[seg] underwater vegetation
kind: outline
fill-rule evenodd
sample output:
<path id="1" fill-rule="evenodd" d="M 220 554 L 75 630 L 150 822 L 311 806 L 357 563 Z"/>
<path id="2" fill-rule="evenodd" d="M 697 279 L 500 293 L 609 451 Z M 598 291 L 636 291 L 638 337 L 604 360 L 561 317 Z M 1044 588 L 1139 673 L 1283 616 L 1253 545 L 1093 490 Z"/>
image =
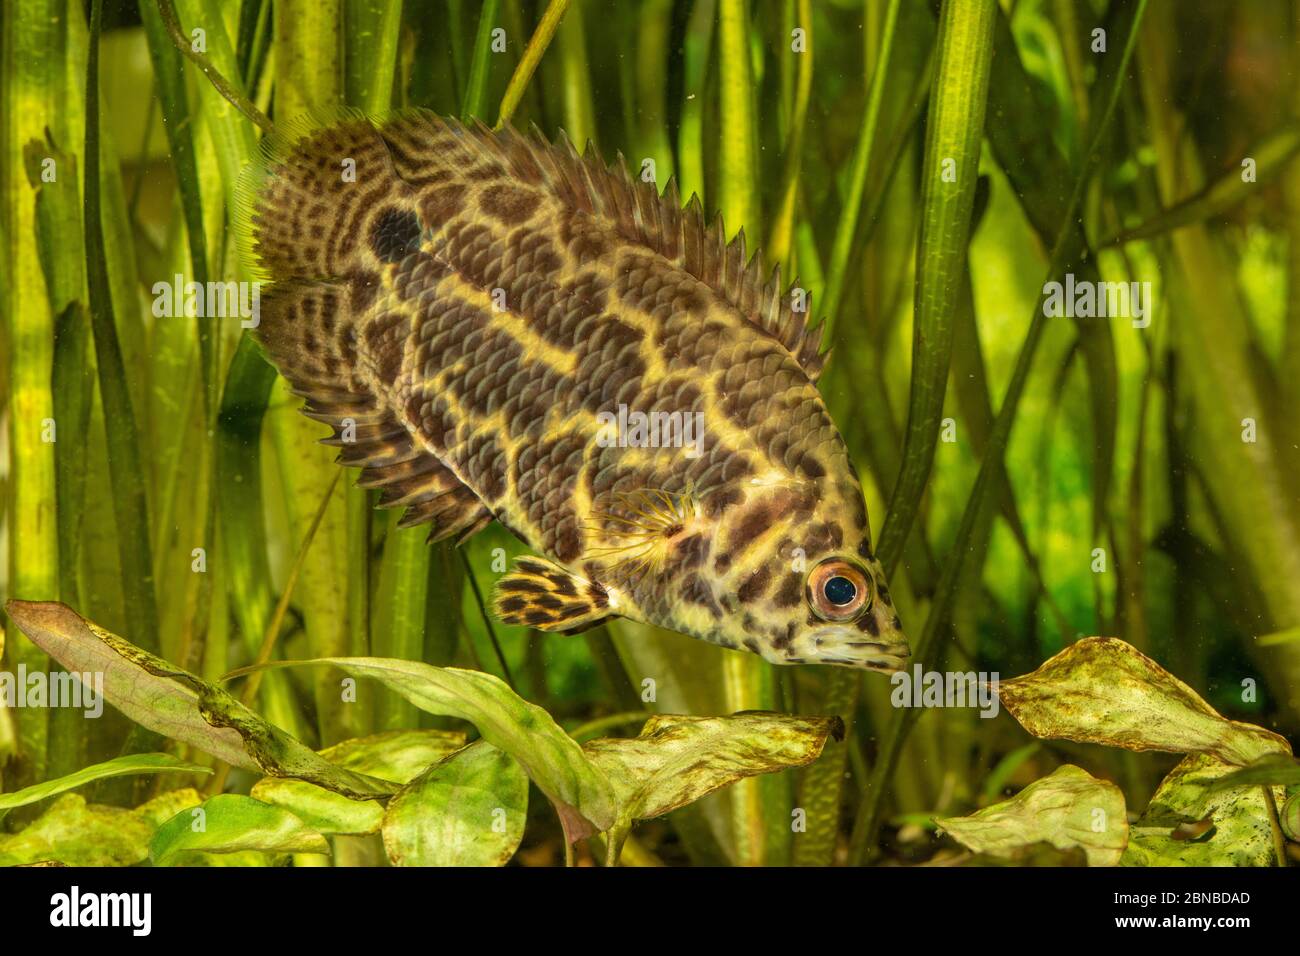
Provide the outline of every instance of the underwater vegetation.
<path id="1" fill-rule="evenodd" d="M 1300 393 L 1300 0 L 138 0 L 27 0 L 3 5 L 0 107 L 0 488 L 0 865 L 208 866 L 761 865 L 1289 866 L 1300 857 Z"/>

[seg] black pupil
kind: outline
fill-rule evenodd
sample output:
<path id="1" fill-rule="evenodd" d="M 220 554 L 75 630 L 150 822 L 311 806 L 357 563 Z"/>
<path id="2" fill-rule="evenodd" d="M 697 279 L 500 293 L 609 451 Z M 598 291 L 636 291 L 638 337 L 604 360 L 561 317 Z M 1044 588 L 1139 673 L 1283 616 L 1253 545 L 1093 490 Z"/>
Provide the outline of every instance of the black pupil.
<path id="1" fill-rule="evenodd" d="M 857 589 L 853 582 L 844 576 L 836 576 L 829 579 L 824 586 L 824 594 L 831 603 L 838 606 L 842 606 L 851 602 L 856 595 Z"/>

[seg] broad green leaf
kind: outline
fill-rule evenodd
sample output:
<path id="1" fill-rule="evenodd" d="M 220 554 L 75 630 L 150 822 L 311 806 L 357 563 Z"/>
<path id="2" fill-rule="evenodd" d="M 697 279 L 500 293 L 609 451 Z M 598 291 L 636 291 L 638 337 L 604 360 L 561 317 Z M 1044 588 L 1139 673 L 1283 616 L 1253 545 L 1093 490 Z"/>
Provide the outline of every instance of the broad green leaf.
<path id="1" fill-rule="evenodd" d="M 1095 637 L 1079 640 L 1047 661 L 1031 674 L 1001 682 L 998 691 L 1002 703 L 1033 736 L 1103 744 L 1138 751 L 1155 750 L 1179 753 L 1209 753 L 1240 767 L 1270 753 L 1290 754 L 1290 747 L 1283 738 L 1259 726 L 1227 720 L 1218 714 L 1193 690 L 1130 645 L 1117 639 Z"/>
<path id="2" fill-rule="evenodd" d="M 333 764 L 398 784 L 407 784 L 432 765 L 464 746 L 465 734 L 457 732 L 430 730 L 407 730 L 389 732 L 345 741 L 321 751 L 320 755 Z M 377 800 L 358 801 L 302 781 L 267 777 L 255 784 L 250 795 L 256 799 L 288 809 L 318 832 L 330 834 L 366 834 L 378 832 L 384 818 L 384 808 Z"/>
<path id="3" fill-rule="evenodd" d="M 71 866 L 128 866 L 147 860 L 149 840 L 163 819 L 199 802 L 197 793 L 190 788 L 164 794 L 133 810 L 90 804 L 79 794 L 65 794 L 57 800 L 39 817 L 17 834 L 0 835 L 0 866 L 13 866 L 52 861 Z"/>
<path id="4" fill-rule="evenodd" d="M 1186 756 L 1164 779 L 1141 818 L 1131 827 L 1129 844 L 1121 864 L 1133 866 L 1271 866 L 1276 864 L 1266 800 L 1261 788 L 1255 785 L 1224 790 L 1216 786 L 1232 771 L 1234 766 L 1207 754 Z M 1181 824 L 1205 820 L 1213 824 L 1206 836 L 1194 839 L 1177 839 L 1173 836 Z"/>
<path id="5" fill-rule="evenodd" d="M 89 766 L 66 776 L 40 783 L 12 793 L 0 793 L 0 812 L 27 805 L 100 779 L 125 775 L 170 772 L 190 772 L 210 774 L 212 769 L 184 761 L 170 755 L 158 753 L 149 753 L 124 756 Z"/>
<path id="6" fill-rule="evenodd" d="M 390 860 L 397 866 L 501 866 L 510 860 L 522 839 L 527 810 L 528 778 L 516 758 L 482 740 L 436 763 L 390 801 L 383 819 L 383 841 Z"/>
<path id="7" fill-rule="evenodd" d="M 149 857 L 155 865 L 163 866 L 178 863 L 182 855 L 192 852 L 228 853 L 252 850 L 277 853 L 330 853 L 328 841 L 288 811 L 242 795 L 222 794 L 206 800 L 200 807 L 181 812 L 159 827 L 149 846 Z"/>
<path id="8" fill-rule="evenodd" d="M 763 713 L 742 713 L 724 717 L 654 716 L 647 721 L 638 737 L 630 739 L 606 738 L 587 743 L 583 749 L 594 764 L 608 777 L 618 798 L 619 815 L 610 837 L 615 854 L 634 821 L 655 817 L 687 805 L 712 792 L 745 778 L 808 764 L 817 759 L 830 736 L 843 737 L 843 722 L 837 717 L 811 717 Z"/>
<path id="9" fill-rule="evenodd" d="M 268 667 L 333 665 L 352 676 L 376 679 L 428 713 L 459 718 L 475 724 L 484 739 L 515 757 L 538 786 L 555 805 L 571 841 L 609 828 L 616 819 L 615 796 L 607 778 L 587 760 L 578 744 L 566 735 L 545 710 L 521 699 L 499 678 L 482 672 L 451 668 L 441 668 L 415 661 L 358 657 L 350 658 L 321 658 L 309 661 L 275 662 Z"/>
<path id="10" fill-rule="evenodd" d="M 61 603 L 8 601 L 5 611 L 36 644 L 70 671 L 104 673 L 104 697 L 128 717 L 150 730 L 189 744 L 237 767 L 274 776 L 304 779 L 340 793 L 361 798 L 392 795 L 399 787 L 381 780 L 336 767 L 282 731 L 262 720 L 228 693 L 94 625 Z"/>
<path id="11" fill-rule="evenodd" d="M 1059 849 L 1082 848 L 1090 866 L 1109 866 L 1118 864 L 1128 840 L 1128 827 L 1123 793 L 1111 782 L 1096 779 L 1078 767 L 1066 764 L 1048 776 L 1029 785 L 1010 799 L 986 808 L 966 817 L 936 819 L 937 826 L 974 852 L 1003 855 L 1043 841 Z"/>

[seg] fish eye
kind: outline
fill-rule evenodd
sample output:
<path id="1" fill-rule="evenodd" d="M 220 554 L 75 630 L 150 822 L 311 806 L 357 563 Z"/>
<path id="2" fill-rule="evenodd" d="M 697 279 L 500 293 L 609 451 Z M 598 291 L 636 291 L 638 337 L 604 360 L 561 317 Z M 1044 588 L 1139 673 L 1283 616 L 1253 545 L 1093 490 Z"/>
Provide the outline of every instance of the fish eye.
<path id="1" fill-rule="evenodd" d="M 841 575 L 838 575 L 827 580 L 823 586 L 823 594 L 831 603 L 837 606 L 843 606 L 849 604 L 856 595 L 857 589 L 851 580 Z"/>
<path id="2" fill-rule="evenodd" d="M 871 605 L 871 592 L 870 581 L 865 571 L 853 563 L 842 559 L 833 558 L 825 561 L 815 567 L 808 577 L 806 595 L 809 604 L 814 612 L 824 620 L 839 622 L 851 621 L 860 616 Z"/>

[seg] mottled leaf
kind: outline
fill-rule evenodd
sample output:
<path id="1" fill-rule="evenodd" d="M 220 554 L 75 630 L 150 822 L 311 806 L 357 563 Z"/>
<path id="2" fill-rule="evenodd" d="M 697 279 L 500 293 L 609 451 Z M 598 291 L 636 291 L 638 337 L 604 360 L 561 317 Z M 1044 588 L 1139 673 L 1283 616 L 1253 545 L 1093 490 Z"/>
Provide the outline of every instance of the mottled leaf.
<path id="1" fill-rule="evenodd" d="M 328 841 L 289 811 L 241 795 L 221 794 L 207 800 L 198 808 L 182 811 L 159 827 L 149 846 L 149 856 L 155 865 L 163 866 L 183 862 L 183 855 L 193 852 L 214 853 L 231 853 L 244 851 L 330 853 Z"/>
<path id="2" fill-rule="evenodd" d="M 546 711 L 522 699 L 497 677 L 486 673 L 455 668 L 441 668 L 415 661 L 361 657 L 344 658 L 322 658 L 310 661 L 278 662 L 270 666 L 332 665 L 355 677 L 366 677 L 378 680 L 426 712 L 468 720 L 476 726 L 484 739 L 517 759 L 531 779 L 555 805 L 571 841 L 609 828 L 616 819 L 615 796 L 608 780 L 586 757 L 580 747 L 560 728 Z"/>
<path id="3" fill-rule="evenodd" d="M 690 804 L 704 796 L 744 778 L 808 764 L 817 759 L 830 736 L 842 737 L 843 725 L 839 718 L 798 716 L 769 713 L 741 713 L 723 717 L 655 716 L 647 721 L 638 737 L 630 739 L 607 738 L 589 742 L 583 749 L 594 764 L 603 771 L 613 785 L 619 804 L 618 820 L 611 834 L 616 851 L 634 821 L 652 818 Z"/>
<path id="4" fill-rule="evenodd" d="M 522 839 L 527 809 L 528 779 L 517 759 L 482 740 L 436 763 L 389 802 L 383 821 L 383 841 L 391 862 L 400 866 L 501 866 L 510 860 Z"/>
<path id="5" fill-rule="evenodd" d="M 18 834 L 0 835 L 0 867 L 50 862 L 74 866 L 128 866 L 147 860 L 150 838 L 163 820 L 190 805 L 198 804 L 198 794 L 190 788 L 164 794 L 133 810 L 90 804 L 79 794 L 65 794 Z"/>
<path id="6" fill-rule="evenodd" d="M 1130 645 L 1117 639 L 1095 637 L 1079 640 L 1047 661 L 1031 674 L 1001 682 L 998 689 L 1001 702 L 1033 736 L 1103 744 L 1137 751 L 1156 750 L 1178 753 L 1211 753 L 1232 764 L 1243 766 L 1269 753 L 1290 754 L 1290 747 L 1282 737 L 1256 725 L 1224 719 L 1193 690 Z"/>
<path id="7" fill-rule="evenodd" d="M 1082 849 L 1090 866 L 1110 866 L 1118 863 L 1128 840 L 1128 827 L 1123 793 L 1114 784 L 1093 777 L 1079 767 L 1064 765 L 1048 776 L 1029 785 L 1013 797 L 965 817 L 936 819 L 938 826 L 964 846 L 978 853 L 1005 855 L 1021 851 L 1028 846 L 1044 841 L 1063 851 L 1078 847 Z"/>
<path id="8" fill-rule="evenodd" d="M 149 753 L 124 756 L 89 766 L 73 773 L 53 780 L 49 780 L 15 792 L 0 794 L 0 812 L 29 804 L 100 779 L 125 775 L 170 772 L 190 772 L 210 774 L 212 769 L 184 761 L 170 755 L 158 753 Z"/>
<path id="9" fill-rule="evenodd" d="M 1129 845 L 1123 856 L 1122 865 L 1137 866 L 1275 866 L 1273 840 L 1263 788 L 1254 785 L 1223 790 L 1216 785 L 1234 770 L 1233 766 L 1207 753 L 1187 756 L 1164 779 L 1141 818 L 1131 828 Z M 1213 828 L 1194 839 L 1176 837 L 1181 825 L 1209 820 Z M 1274 792 L 1280 798 L 1281 787 Z"/>
<path id="10" fill-rule="evenodd" d="M 320 755 L 333 764 L 398 784 L 407 784 L 432 765 L 464 746 L 465 733 L 431 730 L 400 730 L 347 740 L 321 751 Z M 384 807 L 376 800 L 355 800 L 303 781 L 268 777 L 255 784 L 250 795 L 256 799 L 288 809 L 318 832 L 330 834 L 366 834 L 379 832 L 384 816 Z"/>
<path id="11" fill-rule="evenodd" d="M 189 744 L 239 768 L 279 777 L 302 779 L 345 795 L 361 798 L 392 795 L 399 788 L 391 783 L 334 766 L 290 736 L 265 721 L 225 691 L 87 621 L 65 605 L 55 602 L 27 602 L 10 600 L 5 606 L 7 613 L 34 642 L 71 672 L 103 672 L 105 699 L 131 719 L 151 730 Z"/>

